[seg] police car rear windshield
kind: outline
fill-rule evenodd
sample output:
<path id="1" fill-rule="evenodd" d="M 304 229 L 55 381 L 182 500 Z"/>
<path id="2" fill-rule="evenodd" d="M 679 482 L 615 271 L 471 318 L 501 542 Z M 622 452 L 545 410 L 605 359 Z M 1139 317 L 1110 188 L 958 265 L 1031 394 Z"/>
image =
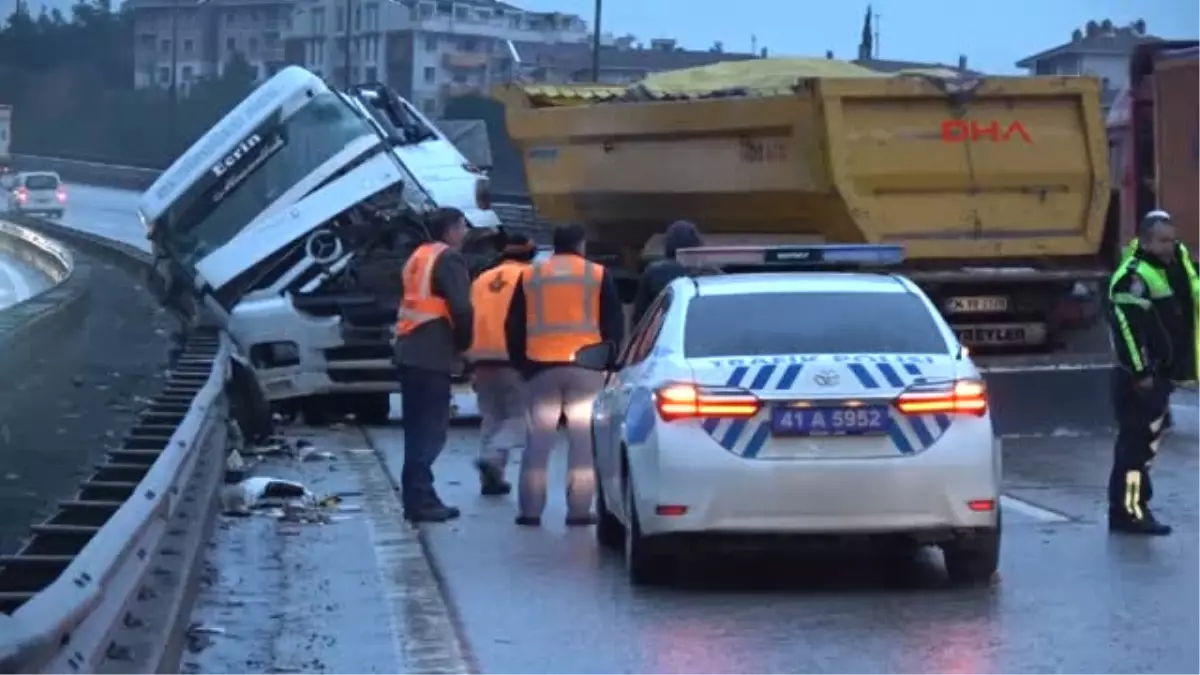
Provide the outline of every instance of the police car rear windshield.
<path id="1" fill-rule="evenodd" d="M 783 354 L 943 354 L 949 352 L 947 343 L 925 304 L 918 297 L 905 293 L 842 292 L 816 293 L 776 293 L 765 293 L 701 296 L 693 299 L 688 308 L 684 340 L 684 355 L 689 358 Z"/>

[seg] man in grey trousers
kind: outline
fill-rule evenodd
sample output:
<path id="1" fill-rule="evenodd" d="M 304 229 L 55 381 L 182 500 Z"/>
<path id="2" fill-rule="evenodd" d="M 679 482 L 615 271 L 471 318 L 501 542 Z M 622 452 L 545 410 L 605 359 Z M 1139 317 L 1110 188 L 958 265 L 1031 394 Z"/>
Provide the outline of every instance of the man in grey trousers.
<path id="1" fill-rule="evenodd" d="M 523 378 L 510 362 L 506 339 L 506 322 L 512 298 L 523 274 L 535 256 L 536 248 L 527 236 L 504 234 L 505 241 L 498 264 L 481 272 L 471 285 L 471 300 L 475 317 L 474 341 L 466 356 L 472 367 L 472 383 L 481 417 L 481 446 L 476 465 L 479 471 L 481 494 L 485 496 L 507 495 L 512 486 L 505 479 L 505 469 L 512 451 L 521 452 L 525 444 L 525 406 Z"/>
<path id="2" fill-rule="evenodd" d="M 554 253 L 549 259 L 533 264 L 515 290 L 506 322 L 507 342 L 511 359 L 527 380 L 526 389 L 528 437 L 520 472 L 518 525 L 539 527 L 546 502 L 548 460 L 555 441 L 560 417 L 566 417 L 568 433 L 567 526 L 586 526 L 596 522 L 592 509 L 596 489 L 590 428 L 593 402 L 603 383 L 604 375 L 572 365 L 575 350 L 601 340 L 620 345 L 624 330 L 624 316 L 614 281 L 601 265 L 584 259 L 585 232 L 578 224 L 557 227 L 554 233 Z"/>

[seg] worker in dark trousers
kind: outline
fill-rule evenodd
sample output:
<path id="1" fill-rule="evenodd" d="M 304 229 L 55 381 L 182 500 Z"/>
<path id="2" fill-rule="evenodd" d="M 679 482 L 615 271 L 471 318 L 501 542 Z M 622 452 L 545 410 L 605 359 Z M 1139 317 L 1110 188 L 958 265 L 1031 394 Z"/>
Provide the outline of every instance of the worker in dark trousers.
<path id="1" fill-rule="evenodd" d="M 1197 272 L 1197 265 L 1190 250 L 1182 241 L 1176 241 L 1170 262 L 1167 267 L 1167 277 L 1173 293 L 1180 303 L 1183 316 L 1189 320 L 1179 330 L 1179 334 L 1173 344 L 1172 371 L 1171 375 L 1172 391 L 1176 385 L 1195 385 L 1197 381 L 1197 369 L 1200 364 L 1200 276 Z M 1171 221 L 1171 215 L 1163 210 L 1154 210 L 1145 215 L 1144 221 Z M 1124 259 L 1131 257 L 1139 248 L 1139 238 L 1134 238 L 1124 250 Z M 1163 428 L 1170 429 L 1173 425 L 1169 405 Z"/>
<path id="2" fill-rule="evenodd" d="M 1160 536 L 1170 534 L 1172 528 L 1156 519 L 1149 506 L 1153 493 L 1149 469 L 1158 449 L 1169 405 L 1172 375 L 1188 336 L 1186 308 L 1172 289 L 1169 274 L 1177 248 L 1176 233 L 1169 219 L 1146 217 L 1138 227 L 1138 249 L 1123 261 L 1112 277 L 1109 288 L 1109 319 L 1119 367 L 1113 370 L 1113 399 L 1119 428 L 1114 450 L 1114 459 L 1109 482 L 1109 526 L 1111 531 Z"/>
<path id="3" fill-rule="evenodd" d="M 434 488 L 432 466 L 446 442 L 451 412 L 451 375 L 472 343 L 473 314 L 470 298 L 470 280 L 465 262 L 458 251 L 467 232 L 467 226 L 462 212 L 451 207 L 435 210 L 428 218 L 428 229 L 432 240 L 421 244 L 406 262 L 402 274 L 403 293 L 395 326 L 394 360 L 397 365 L 401 390 L 405 448 L 401 479 L 402 501 L 406 519 L 415 522 L 442 522 L 459 517 L 459 509 L 443 504 Z"/>
<path id="4" fill-rule="evenodd" d="M 687 274 L 687 270 L 675 260 L 676 250 L 703 246 L 703 241 L 698 229 L 692 222 L 681 220 L 672 223 L 667 229 L 664 235 L 664 258 L 650 263 L 643 272 L 636 291 L 630 325 L 634 326 L 638 323 L 660 292 L 676 278 Z"/>

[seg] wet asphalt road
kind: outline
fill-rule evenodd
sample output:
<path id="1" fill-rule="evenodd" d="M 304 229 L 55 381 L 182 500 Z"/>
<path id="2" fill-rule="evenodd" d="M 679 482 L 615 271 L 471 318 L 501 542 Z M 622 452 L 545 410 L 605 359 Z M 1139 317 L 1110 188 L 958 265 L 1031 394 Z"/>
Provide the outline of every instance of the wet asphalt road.
<path id="1" fill-rule="evenodd" d="M 619 557 L 598 550 L 590 531 L 569 531 L 561 524 L 563 453 L 558 452 L 550 505 L 541 531 L 515 528 L 513 499 L 488 500 L 478 496 L 471 464 L 475 432 L 458 429 L 437 467 L 442 498 L 463 508 L 465 516 L 456 523 L 425 527 L 426 538 L 461 623 L 467 649 L 483 672 L 1197 672 L 1198 597 L 1197 444 L 1195 423 L 1180 420 L 1180 429 L 1164 443 L 1155 476 L 1156 510 L 1177 529 L 1171 538 L 1149 540 L 1109 536 L 1103 523 L 1105 483 L 1111 444 L 1107 437 L 1019 439 L 1005 442 L 1005 492 L 1012 500 L 1004 510 L 1005 532 L 1000 580 L 990 589 L 950 588 L 933 551 L 898 569 L 881 569 L 868 554 L 822 554 L 767 563 L 760 559 L 728 559 L 683 588 L 642 590 L 629 586 Z M 390 428 L 370 432 L 397 474 L 401 460 L 402 430 Z"/>

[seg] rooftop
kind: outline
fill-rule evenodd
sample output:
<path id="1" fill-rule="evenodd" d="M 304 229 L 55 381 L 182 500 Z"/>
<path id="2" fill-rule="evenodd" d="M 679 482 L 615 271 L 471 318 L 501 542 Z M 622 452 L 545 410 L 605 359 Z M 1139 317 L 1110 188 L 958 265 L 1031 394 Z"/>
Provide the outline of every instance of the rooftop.
<path id="1" fill-rule="evenodd" d="M 1024 58 L 1015 64 L 1020 68 L 1032 68 L 1037 61 L 1057 56 L 1071 54 L 1124 55 L 1132 53 L 1134 47 L 1142 43 L 1161 40 L 1160 38 L 1147 34 L 1145 21 L 1139 19 L 1126 26 L 1115 26 L 1109 18 L 1098 22 L 1094 20 L 1088 22 L 1083 29 L 1077 29 L 1073 32 L 1071 41 Z"/>
<path id="2" fill-rule="evenodd" d="M 603 71 L 636 70 L 659 71 L 680 69 L 713 64 L 724 61 L 736 61 L 756 58 L 754 54 L 712 51 L 686 50 L 676 47 L 673 40 L 655 41 L 649 49 L 630 46 L 601 46 L 600 61 Z M 592 48 L 590 43 L 552 43 L 515 42 L 515 46 L 523 65 L 535 67 L 541 65 L 572 70 L 589 68 L 592 62 Z"/>

